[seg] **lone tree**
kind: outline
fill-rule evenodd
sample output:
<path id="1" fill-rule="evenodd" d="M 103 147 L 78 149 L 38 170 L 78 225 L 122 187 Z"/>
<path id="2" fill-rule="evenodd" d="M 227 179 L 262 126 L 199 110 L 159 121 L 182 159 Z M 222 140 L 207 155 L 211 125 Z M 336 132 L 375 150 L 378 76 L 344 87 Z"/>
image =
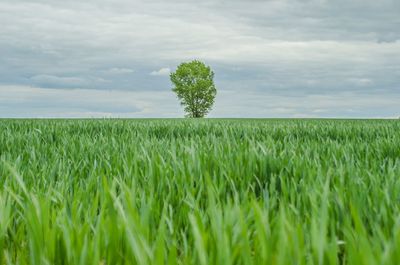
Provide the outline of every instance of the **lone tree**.
<path id="1" fill-rule="evenodd" d="M 184 108 L 187 117 L 198 118 L 204 117 L 211 109 L 217 92 L 214 83 L 214 74 L 210 67 L 195 59 L 194 61 L 181 63 L 175 72 L 170 74 L 170 79 L 174 86 L 173 91 L 176 92 L 178 98 L 181 102 L 181 104 Z"/>

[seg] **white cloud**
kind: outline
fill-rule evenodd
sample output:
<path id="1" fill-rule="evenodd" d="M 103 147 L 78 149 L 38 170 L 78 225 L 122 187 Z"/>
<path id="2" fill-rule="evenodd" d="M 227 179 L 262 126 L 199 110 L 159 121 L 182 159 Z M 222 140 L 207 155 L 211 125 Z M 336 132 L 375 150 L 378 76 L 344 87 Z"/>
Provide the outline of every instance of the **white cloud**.
<path id="1" fill-rule="evenodd" d="M 150 74 L 150 75 L 157 76 L 167 76 L 169 75 L 171 71 L 170 68 L 162 68 L 156 71 L 152 71 Z"/>
<path id="2" fill-rule="evenodd" d="M 106 72 L 113 74 L 127 74 L 135 72 L 133 69 L 125 68 L 111 68 Z"/>
<path id="3" fill-rule="evenodd" d="M 356 85 L 361 86 L 369 86 L 373 84 L 373 81 L 367 78 L 351 78 L 348 80 Z"/>

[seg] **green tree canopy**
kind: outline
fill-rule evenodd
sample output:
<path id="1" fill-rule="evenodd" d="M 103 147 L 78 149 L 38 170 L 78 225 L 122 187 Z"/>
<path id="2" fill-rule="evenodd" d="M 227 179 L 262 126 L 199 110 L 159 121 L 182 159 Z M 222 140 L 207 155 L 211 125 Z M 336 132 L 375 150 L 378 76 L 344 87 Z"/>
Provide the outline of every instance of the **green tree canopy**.
<path id="1" fill-rule="evenodd" d="M 181 102 L 181 104 L 184 108 L 187 117 L 200 118 L 209 113 L 213 105 L 217 91 L 214 82 L 214 74 L 210 67 L 195 59 L 194 61 L 181 63 L 175 72 L 171 73 L 170 78 L 174 86 L 172 90 L 176 93 L 178 98 Z"/>

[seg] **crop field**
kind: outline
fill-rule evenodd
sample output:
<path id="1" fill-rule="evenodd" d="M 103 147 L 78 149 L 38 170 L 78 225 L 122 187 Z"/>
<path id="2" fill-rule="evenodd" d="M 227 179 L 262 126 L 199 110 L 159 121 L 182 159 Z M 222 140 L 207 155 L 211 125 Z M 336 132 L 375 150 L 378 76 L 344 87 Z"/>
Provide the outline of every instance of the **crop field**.
<path id="1" fill-rule="evenodd" d="M 232 120 L 226 119 L 106 120 L 0 120 L 0 264 L 141 264 L 219 264 L 400 264 L 400 120 Z"/>

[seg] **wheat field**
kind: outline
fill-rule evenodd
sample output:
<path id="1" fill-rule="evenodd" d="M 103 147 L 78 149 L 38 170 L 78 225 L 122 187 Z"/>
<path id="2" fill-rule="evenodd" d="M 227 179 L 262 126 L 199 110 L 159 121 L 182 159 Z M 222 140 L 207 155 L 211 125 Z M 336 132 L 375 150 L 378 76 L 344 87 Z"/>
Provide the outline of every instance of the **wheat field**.
<path id="1" fill-rule="evenodd" d="M 0 264 L 187 264 L 319 264 L 400 264 L 400 120 L 308 120 L 236 119 L 74 120 L 7 120 L 0 120 Z"/>

